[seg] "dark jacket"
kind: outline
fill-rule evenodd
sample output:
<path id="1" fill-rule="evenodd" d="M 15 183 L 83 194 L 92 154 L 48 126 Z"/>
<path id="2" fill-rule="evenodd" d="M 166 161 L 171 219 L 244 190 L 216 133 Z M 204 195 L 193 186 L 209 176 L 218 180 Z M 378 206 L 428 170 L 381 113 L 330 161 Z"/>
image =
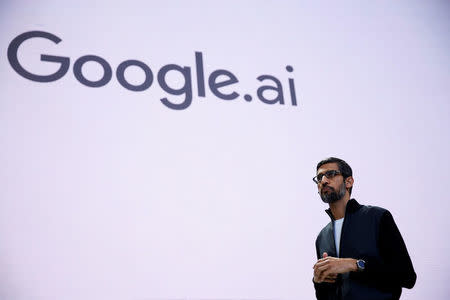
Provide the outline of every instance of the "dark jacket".
<path id="1" fill-rule="evenodd" d="M 416 280 L 416 274 L 402 237 L 389 211 L 380 207 L 360 205 L 354 198 L 347 203 L 340 241 L 340 258 L 346 258 L 363 259 L 366 263 L 364 271 L 344 273 L 339 275 L 336 283 L 314 283 L 317 299 L 322 300 L 336 299 L 343 300 L 391 300 L 400 298 L 402 287 L 412 288 Z M 332 221 L 321 230 L 316 240 L 316 249 L 318 259 L 322 258 L 322 253 L 327 252 L 328 256 L 338 257 L 334 239 L 334 220 L 330 210 L 326 210 Z"/>

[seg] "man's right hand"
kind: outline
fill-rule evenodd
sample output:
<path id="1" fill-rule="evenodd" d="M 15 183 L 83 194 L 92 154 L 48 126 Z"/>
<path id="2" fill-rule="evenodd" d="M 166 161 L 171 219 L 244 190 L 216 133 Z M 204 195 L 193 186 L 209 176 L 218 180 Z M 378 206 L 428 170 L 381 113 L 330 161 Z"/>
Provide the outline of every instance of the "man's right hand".
<path id="1" fill-rule="evenodd" d="M 321 280 L 319 278 L 320 273 L 319 273 L 317 269 L 315 269 L 314 272 L 314 276 L 313 281 L 316 283 L 320 283 L 324 282 L 331 283 L 335 283 L 337 276 L 337 274 L 329 274 L 328 276 Z M 325 251 L 323 254 L 323 258 L 326 258 L 328 255 Z"/>

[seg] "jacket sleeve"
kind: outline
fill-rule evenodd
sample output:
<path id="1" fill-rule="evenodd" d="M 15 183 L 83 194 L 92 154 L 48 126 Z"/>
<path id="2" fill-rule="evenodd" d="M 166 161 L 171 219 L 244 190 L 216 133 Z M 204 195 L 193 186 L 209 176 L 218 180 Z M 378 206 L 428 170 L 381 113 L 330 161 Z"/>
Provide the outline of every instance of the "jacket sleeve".
<path id="1" fill-rule="evenodd" d="M 416 279 L 416 275 L 404 241 L 398 229 L 390 212 L 386 211 L 381 218 L 379 228 L 379 244 L 380 258 L 366 258 L 366 264 L 365 275 L 375 282 L 384 286 L 399 286 L 411 289 L 415 285 Z"/>
<path id="2" fill-rule="evenodd" d="M 315 290 L 316 298 L 319 300 L 326 300 L 330 299 L 330 294 L 334 294 L 336 289 L 336 284 L 334 283 L 317 283 L 313 281 L 314 286 Z"/>

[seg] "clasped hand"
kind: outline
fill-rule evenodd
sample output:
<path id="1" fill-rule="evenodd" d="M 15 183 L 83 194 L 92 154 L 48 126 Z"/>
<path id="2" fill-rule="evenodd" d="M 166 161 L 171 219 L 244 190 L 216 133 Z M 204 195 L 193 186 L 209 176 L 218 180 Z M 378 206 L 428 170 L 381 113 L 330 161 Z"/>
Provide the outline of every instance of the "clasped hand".
<path id="1" fill-rule="evenodd" d="M 338 274 L 340 274 L 352 271 L 356 271 L 356 260 L 351 258 L 342 258 L 330 257 L 325 251 L 323 254 L 323 258 L 319 259 L 313 267 L 314 271 L 314 282 L 319 283 L 325 282 L 330 283 L 334 283 L 336 280 Z"/>

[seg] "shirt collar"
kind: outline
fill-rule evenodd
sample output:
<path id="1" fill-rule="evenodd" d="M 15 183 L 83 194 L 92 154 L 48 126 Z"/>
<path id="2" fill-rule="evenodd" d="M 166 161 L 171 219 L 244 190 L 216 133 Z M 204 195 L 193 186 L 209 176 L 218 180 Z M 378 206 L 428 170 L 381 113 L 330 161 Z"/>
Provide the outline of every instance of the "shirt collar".
<path id="1" fill-rule="evenodd" d="M 345 216 L 350 213 L 353 213 L 358 210 L 361 206 L 356 200 L 352 198 L 347 203 L 346 207 Z M 331 209 L 329 208 L 325 210 L 325 211 L 329 216 L 333 222 L 335 220 L 331 212 Z"/>

